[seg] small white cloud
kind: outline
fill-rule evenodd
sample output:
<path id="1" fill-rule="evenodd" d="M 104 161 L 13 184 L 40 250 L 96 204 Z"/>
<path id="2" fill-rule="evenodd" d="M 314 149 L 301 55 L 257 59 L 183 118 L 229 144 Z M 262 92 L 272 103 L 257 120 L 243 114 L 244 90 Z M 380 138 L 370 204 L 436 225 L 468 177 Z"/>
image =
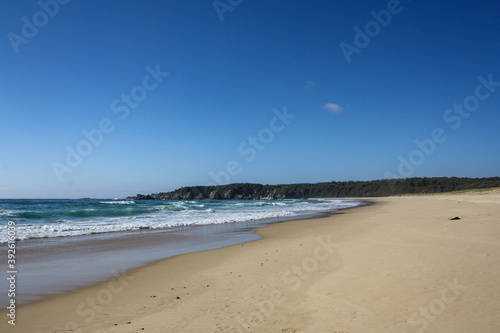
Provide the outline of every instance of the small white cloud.
<path id="1" fill-rule="evenodd" d="M 306 86 L 309 88 L 314 88 L 316 86 L 316 82 L 314 81 L 309 80 L 306 82 Z"/>
<path id="2" fill-rule="evenodd" d="M 342 113 L 344 112 L 344 108 L 337 104 L 333 103 L 326 103 L 323 108 L 333 113 Z"/>

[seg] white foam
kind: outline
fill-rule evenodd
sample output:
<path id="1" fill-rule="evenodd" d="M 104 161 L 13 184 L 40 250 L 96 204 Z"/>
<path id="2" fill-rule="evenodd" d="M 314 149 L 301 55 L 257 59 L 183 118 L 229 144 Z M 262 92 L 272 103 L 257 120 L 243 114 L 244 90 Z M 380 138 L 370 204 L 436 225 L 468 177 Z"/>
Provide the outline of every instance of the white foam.
<path id="1" fill-rule="evenodd" d="M 0 216 L 11 216 L 17 213 L 17 211 L 13 210 L 0 210 Z"/>
<path id="2" fill-rule="evenodd" d="M 135 201 L 131 200 L 114 200 L 112 201 L 101 201 L 98 203 L 103 204 L 111 204 L 126 205 L 135 204 Z"/>
<path id="3" fill-rule="evenodd" d="M 354 200 L 293 200 L 271 201 L 264 200 L 253 202 L 226 202 L 221 205 L 217 205 L 217 210 L 210 208 L 211 203 L 203 204 L 196 202 L 188 202 L 176 201 L 168 203 L 179 209 L 174 211 L 166 209 L 164 203 L 159 204 L 153 212 L 143 215 L 106 218 L 99 217 L 80 220 L 69 221 L 60 219 L 57 223 L 43 224 L 26 224 L 16 223 L 16 239 L 23 240 L 34 238 L 45 238 L 87 235 L 95 233 L 102 233 L 148 229 L 161 229 L 179 226 L 184 226 L 231 223 L 274 218 L 299 216 L 307 213 L 329 211 L 336 209 L 357 206 L 361 202 Z M 7 228 L 0 228 L 0 244 L 8 241 Z M 109 204 L 135 204 L 135 202 L 122 200 L 123 201 L 109 201 Z"/>

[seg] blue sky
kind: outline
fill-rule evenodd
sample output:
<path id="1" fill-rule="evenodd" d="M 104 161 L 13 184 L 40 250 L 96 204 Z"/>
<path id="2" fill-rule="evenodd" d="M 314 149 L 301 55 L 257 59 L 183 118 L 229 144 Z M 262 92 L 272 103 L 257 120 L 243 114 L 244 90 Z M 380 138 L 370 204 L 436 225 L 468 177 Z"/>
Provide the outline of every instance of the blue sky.
<path id="1" fill-rule="evenodd" d="M 500 74 L 499 3 L 466 1 L 443 2 L 427 1 L 217 1 L 154 1 L 23 1 L 0 2 L 0 103 L 1 123 L 0 198 L 48 198 L 115 197 L 172 190 L 182 186 L 229 182 L 285 183 L 380 179 L 385 177 L 454 176 L 478 177 L 499 176 L 500 154 Z"/>

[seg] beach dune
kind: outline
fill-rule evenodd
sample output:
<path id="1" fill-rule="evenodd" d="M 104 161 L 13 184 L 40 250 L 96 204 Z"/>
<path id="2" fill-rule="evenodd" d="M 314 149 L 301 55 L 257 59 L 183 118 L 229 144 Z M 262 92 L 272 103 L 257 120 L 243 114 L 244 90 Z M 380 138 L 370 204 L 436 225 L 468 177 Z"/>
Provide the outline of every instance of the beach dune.
<path id="1" fill-rule="evenodd" d="M 500 332 L 500 265 L 500 190 L 478 192 L 369 199 L 375 204 L 342 211 L 328 217 L 275 224 L 256 231 L 264 239 L 221 249 L 177 256 L 123 274 L 117 273 L 116 279 L 17 308 L 16 326 L 7 324 L 6 310 L 1 312 L 0 332 L 295 332 L 366 333 L 395 332 Z"/>

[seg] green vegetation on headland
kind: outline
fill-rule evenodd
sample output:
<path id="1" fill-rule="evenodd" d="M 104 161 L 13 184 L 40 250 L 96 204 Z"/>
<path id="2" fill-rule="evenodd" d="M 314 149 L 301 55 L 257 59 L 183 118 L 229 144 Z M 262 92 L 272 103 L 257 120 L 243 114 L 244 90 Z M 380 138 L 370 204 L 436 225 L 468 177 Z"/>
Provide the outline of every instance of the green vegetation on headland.
<path id="1" fill-rule="evenodd" d="M 205 199 L 216 200 L 226 200 L 235 199 L 244 200 L 277 199 L 322 198 L 347 197 L 376 197 L 407 194 L 439 193 L 463 190 L 480 189 L 500 186 L 500 177 L 482 178 L 471 178 L 443 177 L 427 178 L 390 179 L 367 181 L 357 181 L 325 182 L 312 184 L 308 183 L 276 185 L 267 185 L 247 183 L 239 183 L 224 185 L 183 187 L 174 191 L 145 195 L 140 194 L 127 199 L 140 200 L 201 200 Z"/>

